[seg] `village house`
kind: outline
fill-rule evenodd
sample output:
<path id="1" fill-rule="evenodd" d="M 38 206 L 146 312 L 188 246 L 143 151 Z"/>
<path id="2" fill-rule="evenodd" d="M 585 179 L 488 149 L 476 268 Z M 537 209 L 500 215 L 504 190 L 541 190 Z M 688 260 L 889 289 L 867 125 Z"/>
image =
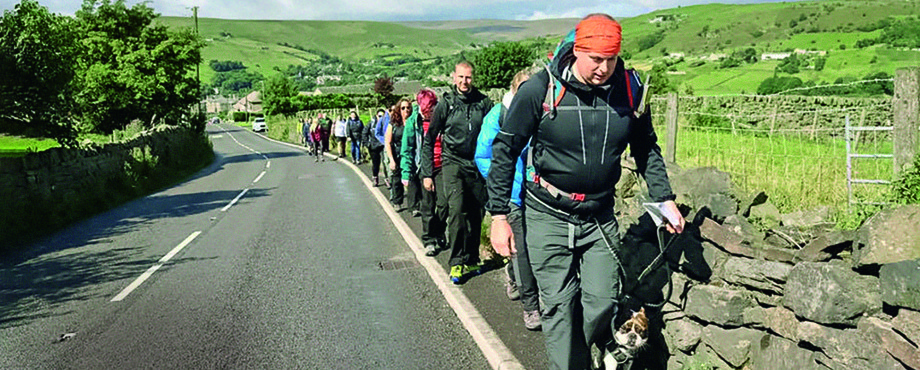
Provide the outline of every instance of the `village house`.
<path id="1" fill-rule="evenodd" d="M 238 101 L 233 105 L 232 111 L 251 112 L 249 113 L 261 112 L 262 108 L 261 93 L 258 91 L 253 91 Z"/>

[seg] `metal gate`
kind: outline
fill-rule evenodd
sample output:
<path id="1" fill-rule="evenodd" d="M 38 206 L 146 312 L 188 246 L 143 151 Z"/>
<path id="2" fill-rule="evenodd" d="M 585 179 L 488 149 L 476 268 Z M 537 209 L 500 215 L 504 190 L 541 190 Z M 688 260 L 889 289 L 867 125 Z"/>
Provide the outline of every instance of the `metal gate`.
<path id="1" fill-rule="evenodd" d="M 847 157 L 846 160 L 847 171 L 846 173 L 847 181 L 848 201 L 850 205 L 857 204 L 864 204 L 883 205 L 888 203 L 880 202 L 862 202 L 854 200 L 853 188 L 853 184 L 864 184 L 887 185 L 891 183 L 890 181 L 878 179 L 858 179 L 853 177 L 853 159 L 877 159 L 886 158 L 893 159 L 893 154 L 866 154 L 854 153 L 852 146 L 854 138 L 853 132 L 870 131 L 893 131 L 893 127 L 852 127 L 850 124 L 850 116 L 847 114 L 845 122 L 845 136 Z M 895 171 L 892 166 L 892 173 Z"/>

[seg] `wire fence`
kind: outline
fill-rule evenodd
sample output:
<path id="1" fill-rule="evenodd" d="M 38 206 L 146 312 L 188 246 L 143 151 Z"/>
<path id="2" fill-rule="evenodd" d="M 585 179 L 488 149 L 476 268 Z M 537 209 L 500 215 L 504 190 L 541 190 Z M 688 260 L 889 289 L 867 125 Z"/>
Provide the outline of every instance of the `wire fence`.
<path id="1" fill-rule="evenodd" d="M 763 192 L 784 212 L 813 208 L 824 204 L 845 210 L 849 199 L 847 171 L 846 123 L 848 117 L 854 126 L 887 127 L 892 126 L 892 103 L 890 98 L 853 98 L 768 95 L 734 95 L 730 96 L 690 96 L 678 98 L 676 125 L 677 130 L 674 159 L 681 167 L 714 167 L 731 175 L 735 185 L 748 192 Z M 871 154 L 893 154 L 892 131 L 856 131 L 850 143 L 853 152 Z M 894 173 L 891 158 L 853 158 L 852 169 L 854 177 L 891 181 Z M 882 202 L 887 196 L 887 187 L 874 184 L 853 184 L 852 197 L 866 203 Z M 668 105 L 666 97 L 652 98 L 654 123 L 660 138 L 668 137 Z M 831 85 L 810 87 L 819 90 Z"/>

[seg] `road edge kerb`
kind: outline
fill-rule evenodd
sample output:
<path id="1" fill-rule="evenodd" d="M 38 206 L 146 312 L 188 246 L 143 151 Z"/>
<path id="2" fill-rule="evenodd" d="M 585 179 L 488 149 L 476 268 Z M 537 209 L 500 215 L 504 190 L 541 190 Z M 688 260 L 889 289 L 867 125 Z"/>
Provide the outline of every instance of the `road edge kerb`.
<path id="1" fill-rule="evenodd" d="M 346 160 L 336 161 L 346 165 L 355 172 L 393 223 L 421 266 L 425 268 L 431 279 L 438 288 L 465 328 L 470 334 L 494 370 L 523 370 L 524 368 L 470 301 L 458 286 L 448 283 L 447 274 L 435 260 L 425 255 L 421 242 L 408 225 L 399 215 L 380 190 L 371 183 L 369 178 L 364 174 L 358 166 Z M 306 152 L 306 147 L 276 140 L 259 133 L 253 132 L 265 139 Z M 324 155 L 336 159 L 341 159 L 327 151 Z"/>

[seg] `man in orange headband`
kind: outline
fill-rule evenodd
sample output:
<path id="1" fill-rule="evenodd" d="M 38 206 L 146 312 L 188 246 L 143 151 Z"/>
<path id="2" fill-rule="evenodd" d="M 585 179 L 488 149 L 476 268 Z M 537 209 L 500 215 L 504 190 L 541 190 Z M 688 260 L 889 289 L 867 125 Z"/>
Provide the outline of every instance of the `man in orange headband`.
<path id="1" fill-rule="evenodd" d="M 526 144 L 531 142 L 523 193 L 526 247 L 543 301 L 542 319 L 547 351 L 552 369 L 590 369 L 590 345 L 605 345 L 605 335 L 616 331 L 613 321 L 623 295 L 622 288 L 623 271 L 617 257 L 622 247 L 618 237 L 618 224 L 614 214 L 615 186 L 621 175 L 620 160 L 627 146 L 648 186 L 650 197 L 679 215 L 669 183 L 663 158 L 647 111 L 638 111 L 635 103 L 641 100 L 640 80 L 634 71 L 627 71 L 618 56 L 621 43 L 621 26 L 607 14 L 593 14 L 584 18 L 576 27 L 573 40 L 564 40 L 557 49 L 548 69 L 534 75 L 520 87 L 508 109 L 503 126 L 493 142 L 493 158 L 488 180 L 489 201 L 486 208 L 492 216 L 491 241 L 497 252 L 506 256 L 515 251 L 511 229 L 506 218 L 517 158 Z M 682 217 L 666 227 L 673 233 L 681 233 L 685 222 Z"/>

